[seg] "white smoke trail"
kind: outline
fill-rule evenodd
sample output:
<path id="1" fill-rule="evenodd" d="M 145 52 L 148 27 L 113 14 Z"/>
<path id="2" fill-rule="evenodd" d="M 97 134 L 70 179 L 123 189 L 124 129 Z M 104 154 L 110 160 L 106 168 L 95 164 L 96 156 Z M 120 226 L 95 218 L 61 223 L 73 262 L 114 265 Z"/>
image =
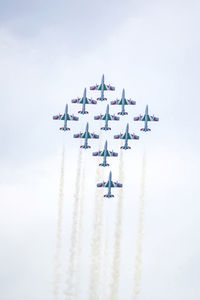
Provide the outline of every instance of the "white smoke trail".
<path id="1" fill-rule="evenodd" d="M 97 189 L 96 187 L 95 205 L 94 210 L 94 222 L 93 226 L 92 247 L 91 261 L 90 282 L 90 300 L 98 300 L 100 297 L 100 293 L 99 286 L 100 282 L 101 264 L 101 258 L 102 238 L 102 234 L 103 212 L 103 206 L 104 202 L 103 193 L 103 189 Z M 96 182 L 99 182 L 103 180 L 103 171 L 101 167 L 97 166 L 96 177 Z"/>
<path id="2" fill-rule="evenodd" d="M 61 164 L 60 183 L 59 188 L 58 207 L 57 226 L 56 245 L 55 263 L 54 276 L 54 283 L 53 298 L 56 300 L 58 299 L 59 291 L 59 287 L 61 280 L 60 267 L 61 269 L 61 262 L 60 255 L 62 243 L 62 224 L 63 210 L 64 190 L 64 173 L 65 153 L 65 148 L 63 143 L 62 159 Z"/>
<path id="3" fill-rule="evenodd" d="M 81 191 L 80 195 L 79 212 L 79 220 L 78 229 L 77 254 L 77 258 L 76 277 L 76 297 L 78 300 L 80 288 L 81 270 L 81 265 L 82 249 L 82 245 L 83 227 L 83 208 L 85 192 L 85 168 L 83 168 L 82 176 Z"/>
<path id="4" fill-rule="evenodd" d="M 123 202 L 123 189 L 122 187 L 119 191 L 119 195 L 117 201 L 119 202 L 117 203 L 116 220 L 115 232 L 114 241 L 114 250 L 112 266 L 112 275 L 110 295 L 110 300 L 117 300 L 118 298 L 119 287 L 120 275 L 120 270 L 121 250 L 122 230 L 122 222 Z M 123 155 L 123 151 L 122 149 L 120 153 L 119 174 L 119 181 L 120 183 L 124 183 L 124 168 Z"/>
<path id="5" fill-rule="evenodd" d="M 108 299 L 108 279 L 109 261 L 109 238 L 107 230 L 105 233 L 105 240 L 103 252 L 103 261 L 102 280 L 101 278 L 102 282 L 103 299 L 106 300 Z"/>
<path id="6" fill-rule="evenodd" d="M 80 148 L 79 152 L 78 163 L 77 167 L 76 180 L 75 184 L 76 190 L 74 196 L 74 203 L 72 219 L 72 226 L 70 242 L 70 247 L 69 264 L 67 272 L 67 280 L 66 282 L 67 288 L 65 292 L 67 300 L 69 299 L 73 299 L 74 295 L 74 285 L 75 277 L 76 261 L 78 233 L 79 210 L 80 194 L 80 180 L 81 176 L 82 156 L 82 151 Z"/>
<path id="7" fill-rule="evenodd" d="M 141 279 L 142 271 L 142 262 L 143 246 L 144 226 L 144 215 L 145 201 L 144 203 L 145 197 L 144 199 L 145 193 L 145 187 L 146 167 L 146 157 L 144 152 L 143 161 L 142 173 L 141 184 L 140 205 L 139 208 L 139 223 L 138 230 L 137 245 L 135 261 L 135 272 L 134 276 L 135 282 L 133 298 L 133 300 L 137 300 L 140 292 Z"/>

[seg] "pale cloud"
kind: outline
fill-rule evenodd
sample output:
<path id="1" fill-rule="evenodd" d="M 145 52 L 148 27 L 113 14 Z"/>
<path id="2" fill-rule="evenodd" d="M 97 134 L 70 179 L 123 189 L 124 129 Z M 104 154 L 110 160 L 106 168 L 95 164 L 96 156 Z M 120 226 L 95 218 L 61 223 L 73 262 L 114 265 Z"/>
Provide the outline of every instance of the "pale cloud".
<path id="1" fill-rule="evenodd" d="M 122 279 L 119 299 L 128 300 L 131 296 L 133 281 L 133 272 L 137 223 L 138 198 L 140 191 L 140 182 L 142 155 L 145 147 L 147 156 L 147 173 L 145 225 L 145 238 L 143 276 L 141 299 L 169 300 L 174 299 L 180 300 L 197 299 L 200 292 L 197 277 L 199 266 L 198 254 L 200 246 L 196 232 L 199 227 L 198 178 L 199 152 L 198 125 L 200 104 L 198 100 L 199 62 L 198 13 L 199 3 L 174 1 L 153 1 L 137 5 L 133 2 L 121 3 L 112 2 L 95 3 L 88 1 L 69 5 L 61 2 L 56 6 L 50 2 L 47 10 L 44 2 L 21 2 L 8 11 L 7 5 L 3 11 L 5 16 L 1 22 L 0 38 L 1 120 L 1 186 L 2 204 L 1 215 L 3 248 L 1 260 L 2 269 L 1 280 L 3 284 L 2 294 L 5 300 L 45 300 L 51 297 L 55 231 L 61 148 L 64 141 L 66 145 L 66 178 L 64 252 L 69 238 L 75 175 L 77 154 L 79 142 L 71 138 L 72 134 L 84 129 L 86 120 L 82 116 L 79 124 L 71 124 L 72 131 L 63 140 L 63 136 L 58 130 L 60 123 L 52 122 L 52 115 L 63 110 L 66 102 L 70 103 L 71 99 L 82 94 L 84 88 L 99 82 L 103 72 L 107 81 L 117 87 L 116 92 L 109 95 L 112 99 L 120 96 L 122 88 L 126 89 L 127 96 L 134 98 L 137 102 L 136 108 L 128 108 L 130 113 L 127 118 L 131 130 L 140 134 L 140 141 L 131 143 L 132 151 L 125 153 L 125 170 L 124 237 L 122 264 Z M 82 283 L 83 295 L 87 300 L 88 270 L 93 202 L 95 190 L 95 182 L 96 161 L 89 152 L 84 153 L 87 186 L 94 186 L 90 191 L 86 189 L 84 240 L 85 244 L 84 263 L 86 278 Z M 161 118 L 159 123 L 150 125 L 152 132 L 147 135 L 138 132 L 141 125 L 133 122 L 133 116 L 143 112 L 147 103 L 151 112 Z M 120 145 L 112 139 L 114 134 L 124 130 L 126 122 L 124 119 L 119 123 L 112 124 L 112 131 L 108 139 L 111 149 L 117 151 Z M 98 131 L 100 124 L 92 121 L 93 115 L 105 110 L 104 104 L 100 104 L 91 109 L 88 118 L 92 130 Z M 111 235 L 113 231 L 115 204 L 114 199 L 105 206 L 110 217 Z M 118 178 L 118 159 L 110 161 L 114 177 Z M 70 111 L 77 114 L 78 106 L 70 104 Z M 67 255 L 63 253 L 63 270 L 66 266 Z M 94 150 L 98 150 L 99 144 L 91 141 Z M 112 112 L 116 112 L 120 109 L 112 107 Z M 63 283 L 61 294 L 62 300 L 64 287 Z M 103 173 L 106 179 L 108 170 Z M 108 137 L 103 134 L 103 141 Z M 91 92 L 90 96 L 97 96 Z"/>

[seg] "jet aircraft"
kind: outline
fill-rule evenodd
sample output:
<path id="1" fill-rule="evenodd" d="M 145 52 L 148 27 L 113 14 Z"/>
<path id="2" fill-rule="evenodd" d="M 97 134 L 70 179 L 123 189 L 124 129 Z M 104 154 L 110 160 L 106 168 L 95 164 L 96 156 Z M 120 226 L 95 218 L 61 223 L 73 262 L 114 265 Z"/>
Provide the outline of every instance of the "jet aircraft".
<path id="1" fill-rule="evenodd" d="M 66 104 L 65 110 L 65 114 L 63 115 L 61 114 L 53 116 L 53 120 L 64 120 L 64 127 L 61 127 L 60 130 L 66 131 L 71 129 L 67 127 L 67 121 L 78 121 L 79 119 L 79 118 L 73 115 L 69 115 L 68 112 L 68 104 Z"/>
<path id="2" fill-rule="evenodd" d="M 89 130 L 89 125 L 87 122 L 86 127 L 86 129 L 84 133 L 74 134 L 74 138 L 81 138 L 85 139 L 84 143 L 85 144 L 79 147 L 81 148 L 85 148 L 83 149 L 91 148 L 88 144 L 88 139 L 94 138 L 95 139 L 99 139 L 99 135 L 98 135 L 94 133 L 90 133 Z"/>
<path id="3" fill-rule="evenodd" d="M 108 99 L 104 97 L 104 91 L 111 90 L 109 91 L 114 91 L 115 89 L 116 88 L 110 85 L 106 85 L 104 81 L 104 74 L 102 77 L 101 84 L 99 85 L 96 84 L 96 85 L 90 87 L 90 90 L 97 90 L 101 91 L 101 96 L 96 99 L 102 101 L 106 100 Z"/>
<path id="4" fill-rule="evenodd" d="M 75 103 L 82 104 L 82 110 L 80 111 L 78 111 L 78 113 L 83 114 L 88 114 L 88 110 L 87 112 L 85 109 L 86 104 L 96 104 L 97 102 L 96 100 L 90 99 L 86 97 L 86 87 L 84 90 L 83 97 L 81 98 L 72 99 L 72 103 Z"/>
<path id="5" fill-rule="evenodd" d="M 129 113 L 125 112 L 125 105 L 135 105 L 136 103 L 137 102 L 130 99 L 126 99 L 125 96 L 125 92 L 124 88 L 122 92 L 122 96 L 121 100 L 117 99 L 113 101 L 111 101 L 111 105 L 121 105 L 121 112 L 117 113 L 120 115 L 126 115 Z"/>
<path id="6" fill-rule="evenodd" d="M 150 131 L 152 130 L 149 128 L 148 127 L 148 122 L 151 121 L 157 121 L 155 122 L 159 121 L 159 118 L 158 118 L 153 115 L 154 116 L 150 116 L 148 113 L 148 105 L 146 105 L 145 113 L 144 116 L 140 115 L 138 117 L 134 117 L 134 121 L 144 121 L 144 128 L 141 128 L 140 130 L 145 132 Z"/>
<path id="7" fill-rule="evenodd" d="M 129 132 L 129 124 L 127 124 L 125 133 L 124 134 L 120 133 L 119 135 L 115 135 L 114 138 L 115 139 L 124 139 L 125 141 L 124 146 L 121 146 L 121 149 L 130 149 L 132 148 L 128 146 L 128 140 L 133 139 L 134 139 L 138 140 L 139 138 L 140 137 L 134 134 L 135 133 L 131 134 Z"/>
<path id="8" fill-rule="evenodd" d="M 104 187 L 108 188 L 108 194 L 104 195 L 104 197 L 110 198 L 115 196 L 111 194 L 111 188 L 115 188 L 116 187 L 121 188 L 123 185 L 117 182 L 113 182 L 112 179 L 112 173 L 110 170 L 108 182 L 104 182 L 100 183 L 97 184 L 97 187 Z"/>
<path id="9" fill-rule="evenodd" d="M 93 152 L 93 154 L 91 155 L 95 156 L 99 156 L 103 157 L 103 163 L 99 164 L 99 166 L 104 166 L 102 167 L 108 166 L 109 166 L 109 165 L 106 160 L 106 157 L 112 157 L 110 156 L 117 157 L 118 155 L 119 154 L 112 151 L 109 151 L 107 148 L 107 140 L 105 143 L 104 149 L 103 151 Z"/>
<path id="10" fill-rule="evenodd" d="M 102 127 L 101 130 L 111 130 L 110 126 L 109 128 L 108 125 L 108 121 L 113 120 L 118 121 L 119 119 L 120 118 L 114 115 L 110 115 L 109 112 L 109 104 L 107 105 L 106 114 L 104 115 L 100 114 L 100 115 L 94 117 L 94 120 L 105 120 L 105 127 Z"/>

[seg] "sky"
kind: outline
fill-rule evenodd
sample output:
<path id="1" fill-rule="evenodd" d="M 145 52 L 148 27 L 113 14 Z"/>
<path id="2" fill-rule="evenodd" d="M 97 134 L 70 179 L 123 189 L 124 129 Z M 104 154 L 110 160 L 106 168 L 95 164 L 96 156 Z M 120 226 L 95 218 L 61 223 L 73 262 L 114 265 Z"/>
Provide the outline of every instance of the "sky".
<path id="1" fill-rule="evenodd" d="M 200 42 L 198 29 L 200 24 L 199 17 L 200 5 L 198 1 L 98 1 L 8 1 L 0 4 L 0 87 L 1 101 L 0 138 L 1 142 L 0 157 L 1 166 L 0 177 L 1 206 L 0 217 L 1 252 L 0 257 L 0 300 L 44 300 L 52 298 L 53 274 L 56 232 L 58 193 L 62 147 L 64 142 L 66 150 L 65 171 L 65 200 L 63 248 L 63 280 L 59 299 L 64 299 L 64 284 L 67 261 L 67 246 L 69 242 L 73 195 L 76 190 L 74 185 L 75 181 L 77 160 L 80 142 L 72 138 L 72 134 L 85 129 L 86 119 L 90 122 L 91 131 L 99 131 L 100 123 L 93 121 L 93 116 L 105 111 L 105 102 L 88 109 L 90 113 L 87 117 L 80 116 L 80 122 L 71 125 L 71 132 L 65 135 L 58 130 L 60 125 L 52 120 L 53 114 L 62 113 L 67 101 L 70 112 L 76 114 L 80 106 L 71 103 L 71 99 L 81 95 L 87 86 L 89 96 L 95 98 L 99 94 L 88 90 L 89 86 L 100 82 L 103 72 L 106 82 L 116 86 L 116 91 L 107 95 L 110 101 L 121 96 L 122 89 L 125 88 L 127 97 L 136 100 L 137 106 L 128 108 L 129 114 L 127 118 L 111 124 L 112 132 L 102 134 L 102 146 L 106 138 L 114 151 L 118 151 L 120 142 L 113 140 L 112 135 L 123 131 L 128 119 L 130 130 L 140 135 L 140 140 L 132 144 L 132 149 L 124 154 L 125 165 L 122 270 L 119 300 L 132 299 L 135 246 L 138 216 L 137 214 L 143 153 L 145 148 L 147 164 L 145 205 L 145 228 L 142 278 L 140 299 L 169 300 L 197 300 L 200 296 L 199 279 L 199 253 L 200 249 L 199 230 L 199 146 L 199 71 L 200 63 L 199 58 Z M 101 145 L 91 140 L 92 149 L 84 152 L 83 158 L 86 177 L 85 188 L 84 242 L 82 275 L 88 272 L 89 256 L 89 243 L 86 232 L 91 232 L 95 186 L 96 161 L 90 154 Z M 160 118 L 159 123 L 150 124 L 152 131 L 146 134 L 140 132 L 141 124 L 133 123 L 133 117 L 143 112 L 148 103 L 150 112 Z M 82 279 L 79 300 L 87 299 L 88 280 Z M 112 198 L 111 204 L 105 202 L 105 211 L 114 220 L 115 203 Z M 110 162 L 114 180 L 118 175 L 118 158 Z M 113 242 L 112 234 L 114 224 L 110 221 L 110 242 Z M 117 113 L 119 108 L 111 107 L 111 112 Z M 110 169 L 104 171 L 105 180 Z"/>

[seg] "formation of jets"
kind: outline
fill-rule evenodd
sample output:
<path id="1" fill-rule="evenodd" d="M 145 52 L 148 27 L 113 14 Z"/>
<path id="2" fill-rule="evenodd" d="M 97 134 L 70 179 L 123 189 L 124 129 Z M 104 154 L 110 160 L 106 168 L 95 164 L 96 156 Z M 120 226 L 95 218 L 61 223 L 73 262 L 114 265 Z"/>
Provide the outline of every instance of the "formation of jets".
<path id="1" fill-rule="evenodd" d="M 90 90 L 100 91 L 100 96 L 96 100 L 87 97 L 86 87 L 83 93 L 83 97 L 81 98 L 72 99 L 72 103 L 82 104 L 82 110 L 78 111 L 78 113 L 84 115 L 89 113 L 86 110 L 86 104 L 97 104 L 98 101 L 105 101 L 108 99 L 104 97 L 104 91 L 114 91 L 115 87 L 105 84 L 104 75 L 102 75 L 101 83 L 90 87 Z M 148 126 L 148 122 L 155 121 L 155 122 L 159 121 L 159 118 L 153 115 L 149 115 L 148 110 L 148 105 L 146 105 L 144 116 L 143 114 L 133 118 L 134 121 L 144 121 L 144 128 L 139 129 L 145 132 L 152 131 Z M 110 102 L 111 105 L 121 105 L 121 110 L 117 115 L 124 116 L 128 114 L 125 110 L 125 106 L 130 105 L 136 105 L 136 101 L 129 99 L 125 98 L 125 91 L 123 88 L 121 98 Z M 100 129 L 107 131 L 112 129 L 108 125 L 108 121 L 119 121 L 121 118 L 113 114 L 112 116 L 109 112 L 109 103 L 106 108 L 105 114 L 94 116 L 94 120 L 100 120 L 105 121 L 105 125 Z M 124 145 L 120 148 L 126 150 L 131 148 L 128 144 L 128 140 L 138 140 L 139 136 L 129 132 L 129 124 L 127 123 L 126 127 L 125 132 L 114 136 L 115 140 L 119 139 L 124 140 Z M 79 138 L 84 139 L 84 144 L 79 147 L 86 149 L 91 148 L 88 144 L 88 139 L 99 139 L 99 135 L 89 132 L 89 125 L 87 121 L 85 132 L 81 132 L 72 136 L 75 138 Z M 117 157 L 118 153 L 108 150 L 108 143 L 106 140 L 103 150 L 91 153 L 94 156 L 99 156 L 103 158 L 103 162 L 98 165 L 105 167 L 110 165 L 107 162 L 107 157 Z M 77 121 L 80 119 L 76 116 L 68 114 L 68 104 L 66 104 L 64 115 L 60 114 L 53 116 L 53 120 L 60 120 L 64 121 L 64 126 L 59 129 L 65 131 L 71 130 L 67 126 L 67 121 Z M 112 173 L 110 170 L 108 181 L 106 182 L 98 183 L 96 187 L 101 187 L 108 188 L 108 193 L 104 197 L 110 198 L 115 196 L 111 194 L 111 188 L 116 188 L 114 187 L 122 188 L 123 185 L 120 183 L 112 181 Z"/>

